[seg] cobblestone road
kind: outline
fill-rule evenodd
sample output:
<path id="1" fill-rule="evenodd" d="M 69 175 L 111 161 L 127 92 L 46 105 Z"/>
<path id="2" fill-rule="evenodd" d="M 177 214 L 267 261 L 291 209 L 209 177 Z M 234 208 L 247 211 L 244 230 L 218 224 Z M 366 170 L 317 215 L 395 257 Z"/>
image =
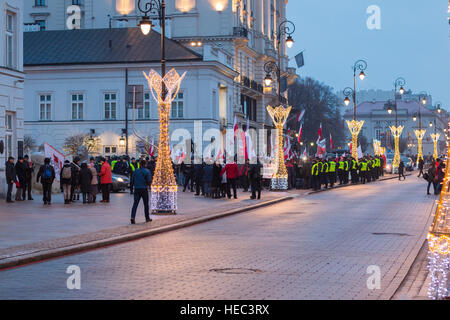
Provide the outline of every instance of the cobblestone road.
<path id="1" fill-rule="evenodd" d="M 396 275 L 406 268 L 404 264 L 414 247 L 423 243 L 423 233 L 428 227 L 428 219 L 435 197 L 425 196 L 424 181 L 412 176 L 404 182 L 392 180 L 316 194 L 269 207 L 120 245 L 0 272 L 0 299 L 38 298 L 43 299 L 374 299 L 385 297 L 386 292 L 397 280 Z M 68 290 L 66 268 L 75 264 L 81 268 L 81 290 Z M 369 265 L 379 266 L 381 271 L 381 290 L 368 290 L 366 283 L 368 276 L 366 270 Z"/>

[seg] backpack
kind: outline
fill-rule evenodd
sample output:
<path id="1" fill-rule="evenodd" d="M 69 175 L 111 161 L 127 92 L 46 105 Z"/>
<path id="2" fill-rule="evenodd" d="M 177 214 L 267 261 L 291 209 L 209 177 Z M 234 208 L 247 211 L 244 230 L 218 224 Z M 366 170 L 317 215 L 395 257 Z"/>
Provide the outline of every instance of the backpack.
<path id="1" fill-rule="evenodd" d="M 70 167 L 64 167 L 62 173 L 62 178 L 65 179 L 71 179 L 72 177 L 71 171 L 72 171 Z"/>
<path id="2" fill-rule="evenodd" d="M 52 172 L 50 166 L 46 165 L 44 168 L 42 176 L 43 179 L 51 179 L 52 177 Z"/>

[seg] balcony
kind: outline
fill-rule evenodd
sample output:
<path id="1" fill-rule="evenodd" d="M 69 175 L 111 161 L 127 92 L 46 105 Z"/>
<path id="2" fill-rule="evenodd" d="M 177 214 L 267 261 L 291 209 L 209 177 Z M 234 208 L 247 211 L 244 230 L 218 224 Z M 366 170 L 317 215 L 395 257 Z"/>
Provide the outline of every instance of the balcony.
<path id="1" fill-rule="evenodd" d="M 248 77 L 242 76 L 241 79 L 241 84 L 243 87 L 251 89 L 259 93 L 263 93 L 263 86 L 255 81 L 254 80 L 250 80 Z"/>
<path id="2" fill-rule="evenodd" d="M 234 27 L 233 30 L 233 36 L 243 38 L 248 38 L 248 30 L 244 27 Z"/>

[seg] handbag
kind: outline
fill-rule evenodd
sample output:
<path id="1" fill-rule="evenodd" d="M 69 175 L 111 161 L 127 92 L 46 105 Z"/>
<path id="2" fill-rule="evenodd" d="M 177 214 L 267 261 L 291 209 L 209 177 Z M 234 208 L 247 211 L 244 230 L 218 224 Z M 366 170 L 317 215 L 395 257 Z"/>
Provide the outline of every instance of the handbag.
<path id="1" fill-rule="evenodd" d="M 424 173 L 423 176 L 424 179 L 428 181 L 429 175 L 428 177 L 428 173 Z"/>
<path id="2" fill-rule="evenodd" d="M 17 189 L 21 188 L 20 187 L 20 183 L 21 182 L 17 181 L 15 183 Z"/>

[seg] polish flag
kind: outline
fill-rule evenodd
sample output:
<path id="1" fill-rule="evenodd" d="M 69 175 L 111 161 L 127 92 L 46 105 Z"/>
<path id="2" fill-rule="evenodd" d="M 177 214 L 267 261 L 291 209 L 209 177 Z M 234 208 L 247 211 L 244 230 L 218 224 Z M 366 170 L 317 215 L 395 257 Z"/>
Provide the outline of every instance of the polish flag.
<path id="1" fill-rule="evenodd" d="M 326 153 L 326 139 L 322 139 L 324 140 L 319 141 L 317 145 L 317 148 L 316 157 L 323 158 Z"/>
<path id="2" fill-rule="evenodd" d="M 290 158 L 291 154 L 291 145 L 289 137 L 286 137 L 285 141 L 284 152 L 284 156 L 285 160 Z"/>
<path id="3" fill-rule="evenodd" d="M 302 129 L 303 122 L 300 126 L 298 134 L 298 142 L 299 144 L 301 143 Z"/>
<path id="4" fill-rule="evenodd" d="M 320 142 L 322 139 L 322 123 L 320 123 L 320 126 L 318 132 L 318 141 Z"/>
<path id="5" fill-rule="evenodd" d="M 154 138 L 152 138 L 152 142 L 149 149 L 149 153 L 148 151 L 150 157 L 153 157 L 154 153 Z"/>
<path id="6" fill-rule="evenodd" d="M 305 112 L 305 110 L 302 110 L 297 116 L 297 122 L 300 122 L 304 116 Z"/>
<path id="7" fill-rule="evenodd" d="M 234 126 L 233 124 L 234 132 L 235 137 L 239 129 L 236 116 L 234 118 Z"/>
<path id="8" fill-rule="evenodd" d="M 303 159 L 307 159 L 308 157 L 307 151 L 305 146 L 302 156 Z"/>
<path id="9" fill-rule="evenodd" d="M 330 149 L 334 149 L 333 141 L 331 133 L 330 134 Z"/>

